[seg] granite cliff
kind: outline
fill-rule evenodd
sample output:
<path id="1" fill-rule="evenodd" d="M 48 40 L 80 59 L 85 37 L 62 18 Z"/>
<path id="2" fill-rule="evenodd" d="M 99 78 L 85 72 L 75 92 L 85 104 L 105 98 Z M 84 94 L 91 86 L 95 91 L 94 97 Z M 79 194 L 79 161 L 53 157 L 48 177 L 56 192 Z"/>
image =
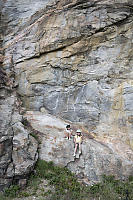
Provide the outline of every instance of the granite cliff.
<path id="1" fill-rule="evenodd" d="M 25 180 L 32 169 L 38 157 L 38 146 L 37 142 L 30 132 L 37 134 L 41 141 L 39 148 L 39 157 L 47 161 L 52 161 L 58 165 L 66 166 L 85 182 L 90 183 L 99 181 L 102 174 L 112 174 L 121 179 L 133 174 L 133 58 L 133 2 L 129 0 L 41 0 L 34 1 L 24 0 L 20 1 L 16 0 L 2 0 L 0 3 L 1 8 L 0 33 L 0 60 L 1 64 L 0 73 L 0 131 L 1 135 L 0 142 L 0 190 L 9 185 L 14 181 L 18 181 L 21 185 L 21 180 Z M 64 140 L 64 130 L 67 123 L 71 124 L 74 130 L 80 128 L 84 134 L 83 152 L 79 159 L 73 159 L 73 142 Z"/>

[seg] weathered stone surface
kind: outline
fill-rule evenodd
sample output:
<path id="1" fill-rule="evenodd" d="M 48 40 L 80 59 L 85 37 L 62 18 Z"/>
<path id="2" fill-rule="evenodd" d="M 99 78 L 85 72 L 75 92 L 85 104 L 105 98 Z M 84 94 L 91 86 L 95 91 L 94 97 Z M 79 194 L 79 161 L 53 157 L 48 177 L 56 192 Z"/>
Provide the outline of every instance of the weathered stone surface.
<path id="1" fill-rule="evenodd" d="M 36 140 L 31 136 L 29 135 L 29 131 L 26 130 L 24 126 L 21 122 L 23 121 L 23 116 L 19 114 L 18 109 L 16 105 L 17 101 L 17 97 L 16 97 L 14 92 L 12 95 L 11 91 L 9 91 L 3 86 L 2 93 L 0 100 L 0 191 L 7 187 L 12 183 L 13 179 L 17 176 L 17 180 L 24 176 L 27 178 L 27 174 L 32 170 L 36 161 L 38 157 L 37 148 L 38 148 L 38 144 Z"/>
<path id="2" fill-rule="evenodd" d="M 46 160 L 52 160 L 57 164 L 61 164 L 67 166 L 79 176 L 82 174 L 89 181 L 96 181 L 100 179 L 100 175 L 104 173 L 109 174 L 114 173 L 116 177 L 123 178 L 133 173 L 132 165 L 133 159 L 132 155 L 133 151 L 133 63 L 133 2 L 130 0 L 90 0 L 76 0 L 64 1 L 52 0 L 46 1 L 40 0 L 31 2 L 26 0 L 20 1 L 7 0 L 2 2 L 2 18 L 5 23 L 6 28 L 3 39 L 3 47 L 4 53 L 3 68 L 10 79 L 9 85 L 12 90 L 15 90 L 21 99 L 22 104 L 16 105 L 15 111 L 13 110 L 16 94 L 7 95 L 2 91 L 0 98 L 4 98 L 1 102 L 1 132 L 2 137 L 16 138 L 19 156 L 18 158 L 16 151 L 13 152 L 16 169 L 15 173 L 21 175 L 24 171 L 24 156 L 27 169 L 31 168 L 27 156 L 27 149 L 28 147 L 35 157 L 34 146 L 28 146 L 30 141 L 29 134 L 24 128 L 22 124 L 22 116 L 16 113 L 21 112 L 21 106 L 27 110 L 31 111 L 32 119 L 27 116 L 33 127 L 44 134 L 40 152 L 40 157 Z M 77 126 L 81 126 L 91 132 L 95 135 L 95 140 L 86 139 L 83 145 L 83 154 L 79 160 L 73 161 L 72 152 L 73 147 L 72 143 L 67 141 L 64 145 L 64 139 L 61 135 L 65 125 L 65 119 Z M 13 173 L 11 165 L 9 168 L 9 174 Z M 62 118 L 62 121 L 55 119 L 55 116 Z M 1 150 L 2 156 L 5 148 L 1 146 Z M 43 114 L 36 114 L 39 110 Z M 36 142 L 32 141 L 37 149 Z M 22 160 L 19 160 L 23 153 Z M 45 124 L 37 125 L 45 122 Z M 13 129 L 15 133 L 13 136 Z"/>
<path id="3" fill-rule="evenodd" d="M 44 35 L 34 44 L 41 46 L 37 53 L 42 54 L 39 58 L 33 58 L 34 62 L 31 59 L 20 63 L 15 66 L 16 71 L 18 75 L 16 81 L 19 82 L 19 87 L 18 91 L 22 96 L 23 102 L 27 109 L 34 110 L 38 110 L 42 107 L 45 107 L 48 112 L 52 114 L 61 116 L 63 118 L 68 119 L 74 122 L 84 122 L 85 126 L 92 130 L 96 128 L 96 127 L 100 120 L 102 125 L 101 118 L 104 118 L 104 113 L 112 109 L 111 107 L 115 97 L 114 90 L 120 87 L 121 84 L 131 82 L 132 78 L 132 50 L 131 52 L 132 45 L 131 41 L 132 37 L 132 22 L 131 18 L 133 10 L 129 9 L 125 1 L 122 5 L 116 2 L 116 9 L 110 2 L 106 2 L 109 6 L 103 3 L 93 1 L 92 3 L 82 3 L 76 4 L 74 1 L 72 9 L 61 10 L 59 14 L 55 13 L 51 14 L 49 18 L 45 22 L 45 15 L 36 22 L 36 26 L 33 26 L 35 31 L 36 31 L 34 36 L 31 31 L 27 33 L 26 41 L 29 36 L 33 37 L 39 34 L 40 27 L 45 30 Z M 27 59 L 27 56 L 32 57 L 31 53 L 26 52 L 26 56 L 24 56 L 23 60 Z M 24 41 L 19 40 L 17 45 L 23 44 Z M 86 28 L 89 23 L 91 30 Z M 15 61 L 16 57 L 13 62 L 20 62 L 20 60 Z M 104 5 L 102 10 L 100 4 Z M 99 10 L 95 11 L 95 6 Z M 19 45 L 19 49 L 17 52 L 21 51 Z M 102 28 L 106 28 L 103 31 L 101 30 Z M 62 6 L 61 2 L 58 6 Z M 80 10 L 83 6 L 84 10 Z M 53 27 L 55 31 L 51 31 Z M 33 48 L 33 50 L 36 55 L 36 52 Z M 113 14 L 115 10 L 117 13 Z M 54 26 L 52 23 L 54 20 Z M 83 31 L 85 28 L 85 34 Z M 101 18 L 97 16 L 102 16 Z M 49 51 L 49 53 L 44 52 Z"/>
<path id="4" fill-rule="evenodd" d="M 13 109 L 14 98 L 12 97 L 7 97 L 7 99 L 5 94 L 5 98 L 0 98 L 0 190 L 4 190 L 2 189 L 6 186 L 8 186 L 11 184 L 13 176 L 12 177 L 13 171 L 13 169 L 11 165 L 12 159 L 12 144 L 13 132 L 10 125 Z"/>
<path id="5" fill-rule="evenodd" d="M 3 189 L 11 184 L 14 178 L 20 179 L 25 176 L 27 179 L 27 174 L 33 169 L 34 165 L 35 164 L 38 157 L 37 148 L 38 148 L 38 144 L 36 140 L 31 136 L 29 135 L 29 131 L 27 131 L 22 123 L 21 123 L 23 119 L 21 115 L 16 111 L 14 113 L 15 104 L 15 100 L 16 100 L 14 96 L 10 96 L 8 97 L 0 100 L 1 105 L 0 116 L 1 123 L 0 124 L 0 177 L 1 178 L 0 185 L 0 190 L 4 190 Z"/>
<path id="6" fill-rule="evenodd" d="M 31 170 L 32 170 L 37 159 L 38 155 L 37 151 L 38 145 L 34 138 L 30 137 L 30 132 L 24 127 L 22 123 L 24 117 L 20 114 L 22 110 L 21 107 L 21 102 L 17 95 L 15 91 L 17 85 L 14 80 L 15 74 L 13 67 L 12 59 L 9 58 L 10 62 L 6 61 L 4 54 L 4 50 L 3 43 L 4 35 L 6 35 L 6 31 L 10 30 L 5 26 L 8 26 L 8 22 L 6 19 L 15 23 L 11 19 L 7 18 L 7 14 L 4 14 L 5 10 L 9 8 L 4 6 L 7 2 L 2 0 L 0 3 L 0 191 L 4 190 L 5 187 L 9 187 L 12 183 L 14 178 L 20 179 L 23 175 L 27 180 L 27 176 Z M 14 148 L 16 141 L 18 145 L 19 151 Z M 23 161 L 18 162 L 19 155 Z M 13 16 L 10 11 L 9 13 L 10 17 Z M 3 65 L 4 58 L 6 63 L 7 64 Z M 27 139 L 27 143 L 24 143 L 25 138 Z M 9 68 L 6 72 L 5 68 Z M 12 3 L 11 1 L 7 3 Z M 23 143 L 25 145 L 23 148 Z"/>
<path id="7" fill-rule="evenodd" d="M 130 147 L 122 142 L 122 140 L 114 136 L 110 138 L 104 138 L 90 137 L 90 133 L 85 130 L 83 126 L 79 128 L 82 129 L 83 134 L 82 155 L 80 155 L 80 158 L 74 158 L 73 155 L 74 151 L 74 147 L 73 140 L 70 141 L 65 138 L 64 129 L 65 126 L 68 122 L 48 114 L 44 114 L 37 112 L 29 111 L 31 112 L 27 112 L 25 116 L 31 124 L 34 129 L 41 133 L 40 135 L 41 139 L 40 149 L 39 154 L 41 159 L 48 161 L 54 161 L 55 164 L 63 166 L 66 166 L 78 176 L 82 181 L 87 180 L 88 185 L 94 183 L 100 180 L 100 179 L 103 174 L 110 175 L 112 174 L 116 176 L 116 178 L 123 179 L 128 175 L 132 175 L 133 169 L 133 152 Z M 77 124 L 73 125 L 74 130 L 75 129 L 80 127 Z"/>
<path id="8" fill-rule="evenodd" d="M 15 123 L 15 125 L 13 125 L 13 130 L 14 134 L 13 141 L 13 149 L 12 156 L 13 162 L 15 169 L 15 175 L 23 176 L 28 174 L 33 168 L 36 161 L 38 157 L 37 148 L 38 148 L 38 144 L 36 140 L 31 136 L 29 136 L 29 134 L 24 128 L 24 127 L 21 122 L 17 122 L 19 123 Z"/>

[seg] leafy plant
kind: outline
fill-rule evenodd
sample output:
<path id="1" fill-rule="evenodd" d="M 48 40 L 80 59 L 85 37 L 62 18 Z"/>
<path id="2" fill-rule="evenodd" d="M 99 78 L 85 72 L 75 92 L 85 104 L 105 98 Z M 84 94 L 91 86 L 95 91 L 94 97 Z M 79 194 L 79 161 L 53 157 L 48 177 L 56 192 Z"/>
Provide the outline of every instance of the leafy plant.
<path id="1" fill-rule="evenodd" d="M 13 198 L 16 197 L 17 193 L 19 192 L 20 188 L 18 185 L 13 185 L 11 186 L 5 190 L 4 194 L 5 196 Z"/>

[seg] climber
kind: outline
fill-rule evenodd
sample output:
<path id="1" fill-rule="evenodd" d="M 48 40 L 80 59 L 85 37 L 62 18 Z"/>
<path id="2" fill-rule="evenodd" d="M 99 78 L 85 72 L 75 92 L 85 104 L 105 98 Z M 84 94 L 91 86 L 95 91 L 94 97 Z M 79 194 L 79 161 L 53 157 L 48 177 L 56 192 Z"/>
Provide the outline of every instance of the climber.
<path id="1" fill-rule="evenodd" d="M 81 130 L 78 129 L 76 132 L 76 135 L 74 137 L 74 144 L 75 148 L 74 146 L 74 152 L 73 156 L 75 157 L 76 156 L 77 148 L 79 148 L 79 157 L 82 152 L 81 146 L 82 142 L 82 135 Z"/>
<path id="2" fill-rule="evenodd" d="M 67 125 L 66 127 L 65 134 L 65 138 L 68 138 L 66 139 L 71 140 L 72 132 L 73 132 L 70 126 L 71 125 Z"/>

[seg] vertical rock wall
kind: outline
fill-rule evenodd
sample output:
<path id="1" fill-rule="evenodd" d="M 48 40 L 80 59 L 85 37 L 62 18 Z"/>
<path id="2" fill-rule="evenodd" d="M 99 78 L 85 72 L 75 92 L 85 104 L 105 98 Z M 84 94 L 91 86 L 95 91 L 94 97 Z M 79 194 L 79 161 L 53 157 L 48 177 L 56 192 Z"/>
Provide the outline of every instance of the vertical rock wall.
<path id="1" fill-rule="evenodd" d="M 3 47 L 2 45 L 3 41 L 4 27 L 4 23 L 2 19 L 3 16 L 2 15 L 3 2 L 0 2 L 0 190 L 1 190 L 5 187 L 3 186 L 7 186 L 11 183 L 12 179 L 11 175 L 12 173 L 13 167 L 10 165 L 12 161 L 12 155 L 11 157 L 12 148 L 12 139 L 13 133 L 9 126 L 11 120 L 12 110 L 12 102 L 11 98 L 8 97 L 8 92 L 5 87 L 6 85 L 6 74 L 2 67 L 4 55 L 3 54 Z M 8 172 L 9 168 L 11 169 L 7 176 L 7 170 Z"/>
<path id="2" fill-rule="evenodd" d="M 110 174 L 114 173 L 120 177 L 125 177 L 132 174 L 133 126 L 133 53 L 132 49 L 133 45 L 133 3 L 129 0 L 90 0 L 77 0 L 61 1 L 55 0 L 45 1 L 41 0 L 35 1 L 28 1 L 6 0 L 2 11 L 7 28 L 6 28 L 3 42 L 5 57 L 3 67 L 7 74 L 14 89 L 21 100 L 24 108 L 32 113 L 28 119 L 36 129 L 43 132 L 43 143 L 40 157 L 47 160 L 51 154 L 50 159 L 57 164 L 63 163 L 76 173 L 83 172 L 89 180 L 99 180 L 100 175 L 104 173 Z M 59 153 L 55 158 L 52 151 L 47 144 L 52 144 L 50 139 L 53 132 L 61 139 L 61 135 L 53 129 L 54 125 L 49 129 L 44 126 L 39 126 L 43 121 L 41 113 L 39 111 L 43 109 L 47 114 L 67 120 L 76 126 L 80 126 L 93 134 L 99 143 L 91 142 L 87 139 L 84 148 L 84 153 L 79 161 L 69 163 L 70 158 L 67 165 L 64 160 L 58 161 Z M 40 116 L 35 123 L 36 117 L 36 111 Z M 10 104 L 12 98 L 17 98 L 13 93 L 13 97 L 9 100 Z M 50 134 L 47 141 L 45 136 Z M 17 131 L 16 126 L 13 130 Z M 95 155 L 100 152 L 99 156 Z M 103 158 L 106 154 L 106 159 Z M 121 170 L 118 171 L 119 166 Z"/>
<path id="3" fill-rule="evenodd" d="M 12 60 L 8 65 L 8 69 L 6 72 L 6 64 L 4 64 L 5 60 L 5 52 L 6 50 L 3 45 L 4 36 L 7 29 L 8 24 L 5 17 L 3 13 L 4 5 L 4 1 L 1 1 L 0 4 L 0 191 L 1 191 L 8 187 L 15 182 L 21 183 L 21 179 L 27 179 L 27 176 L 33 168 L 38 156 L 37 150 L 38 146 L 37 141 L 31 136 L 29 131 L 25 129 L 24 125 L 22 124 L 23 120 L 23 116 L 20 113 L 20 109 L 21 105 L 19 101 L 20 101 L 16 92 L 16 86 L 14 80 L 15 76 L 15 72 L 13 70 L 13 65 Z"/>

